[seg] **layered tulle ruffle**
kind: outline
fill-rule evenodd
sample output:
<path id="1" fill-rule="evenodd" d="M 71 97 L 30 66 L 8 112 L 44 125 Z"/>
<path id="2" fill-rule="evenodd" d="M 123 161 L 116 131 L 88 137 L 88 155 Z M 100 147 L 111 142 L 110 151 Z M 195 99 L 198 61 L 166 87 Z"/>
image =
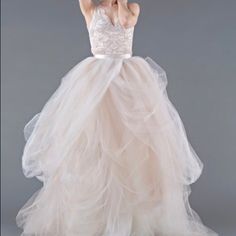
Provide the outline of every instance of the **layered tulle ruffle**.
<path id="1" fill-rule="evenodd" d="M 43 182 L 43 186 L 28 202 L 20 211 L 17 216 L 17 224 L 25 230 L 22 235 L 53 236 L 196 236 L 215 235 L 202 224 L 198 216 L 190 207 L 188 200 L 190 190 L 189 185 L 196 181 L 202 172 L 202 164 L 189 142 L 182 122 L 176 110 L 168 98 L 166 91 L 167 79 L 164 71 L 150 58 L 145 59 L 136 56 L 128 59 L 116 59 L 112 58 L 100 59 L 89 57 L 79 63 L 63 78 L 59 87 L 40 112 L 25 127 L 26 144 L 23 156 L 23 172 L 28 177 L 36 177 Z"/>

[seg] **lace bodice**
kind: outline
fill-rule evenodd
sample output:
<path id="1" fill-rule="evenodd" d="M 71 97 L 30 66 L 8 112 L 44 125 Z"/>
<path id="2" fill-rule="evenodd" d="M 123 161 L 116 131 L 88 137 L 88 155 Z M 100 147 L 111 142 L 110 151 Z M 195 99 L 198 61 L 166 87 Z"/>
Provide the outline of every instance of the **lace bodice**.
<path id="1" fill-rule="evenodd" d="M 91 22 L 88 28 L 89 36 L 91 47 L 91 51 L 93 55 L 100 54 L 110 55 L 119 54 L 132 54 L 132 50 L 133 38 L 134 27 L 128 28 L 124 28 L 119 22 L 119 20 L 116 21 L 116 23 L 112 23 L 104 8 L 100 5 L 95 8 Z"/>

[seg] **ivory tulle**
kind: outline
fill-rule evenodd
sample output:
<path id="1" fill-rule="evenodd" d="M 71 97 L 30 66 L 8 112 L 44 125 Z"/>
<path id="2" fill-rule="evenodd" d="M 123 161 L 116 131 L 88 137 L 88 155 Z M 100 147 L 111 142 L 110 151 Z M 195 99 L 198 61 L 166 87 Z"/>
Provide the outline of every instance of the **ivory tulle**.
<path id="1" fill-rule="evenodd" d="M 188 200 L 190 189 L 189 185 L 195 182 L 201 174 L 203 165 L 189 143 L 183 124 L 176 110 L 168 98 L 166 90 L 167 80 L 165 73 L 152 59 L 135 56 L 127 59 L 112 58 L 100 59 L 89 57 L 79 63 L 61 80 L 61 84 L 40 112 L 25 126 L 25 133 L 26 143 L 23 156 L 23 170 L 26 177 L 36 177 L 43 182 L 43 187 L 36 193 L 32 197 L 19 212 L 16 219 L 19 227 L 23 228 L 22 236 L 210 236 L 216 236 L 214 232 L 204 226 L 198 216 L 190 207 Z"/>

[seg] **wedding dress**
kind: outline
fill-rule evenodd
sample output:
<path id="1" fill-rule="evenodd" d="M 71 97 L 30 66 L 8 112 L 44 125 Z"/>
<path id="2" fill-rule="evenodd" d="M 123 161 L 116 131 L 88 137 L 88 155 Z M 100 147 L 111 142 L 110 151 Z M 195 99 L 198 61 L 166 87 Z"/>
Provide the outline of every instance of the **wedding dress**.
<path id="1" fill-rule="evenodd" d="M 31 197 L 19 212 L 16 218 L 17 223 L 23 230 L 22 236 L 212 236 L 216 234 L 203 225 L 199 217 L 191 208 L 188 201 L 190 190 L 189 185 L 195 182 L 201 174 L 203 165 L 189 142 L 182 122 L 178 113 L 168 98 L 166 90 L 167 80 L 165 71 L 149 57 L 132 56 L 132 46 L 134 27 L 125 30 L 118 21 L 113 24 L 102 6 L 97 6 L 94 11 L 92 21 L 87 27 L 93 56 L 88 57 L 79 63 L 63 77 L 59 87 L 44 106 L 41 112 L 34 116 L 27 124 L 24 129 L 26 142 L 22 159 L 23 171 L 26 177 L 36 177 L 43 182 L 43 187 Z"/>

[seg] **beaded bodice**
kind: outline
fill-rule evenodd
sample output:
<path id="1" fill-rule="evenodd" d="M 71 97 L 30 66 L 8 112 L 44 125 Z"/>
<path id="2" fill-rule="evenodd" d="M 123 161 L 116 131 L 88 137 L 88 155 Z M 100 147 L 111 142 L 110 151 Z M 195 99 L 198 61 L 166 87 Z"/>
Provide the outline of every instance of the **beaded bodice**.
<path id="1" fill-rule="evenodd" d="M 123 27 L 118 20 L 114 23 L 111 22 L 111 20 L 106 13 L 104 8 L 100 5 L 95 8 L 91 22 L 88 28 L 90 43 L 91 47 L 91 51 L 93 55 L 100 54 L 110 55 L 119 54 L 132 54 L 133 35 L 134 31 L 134 27 L 128 28 Z"/>

